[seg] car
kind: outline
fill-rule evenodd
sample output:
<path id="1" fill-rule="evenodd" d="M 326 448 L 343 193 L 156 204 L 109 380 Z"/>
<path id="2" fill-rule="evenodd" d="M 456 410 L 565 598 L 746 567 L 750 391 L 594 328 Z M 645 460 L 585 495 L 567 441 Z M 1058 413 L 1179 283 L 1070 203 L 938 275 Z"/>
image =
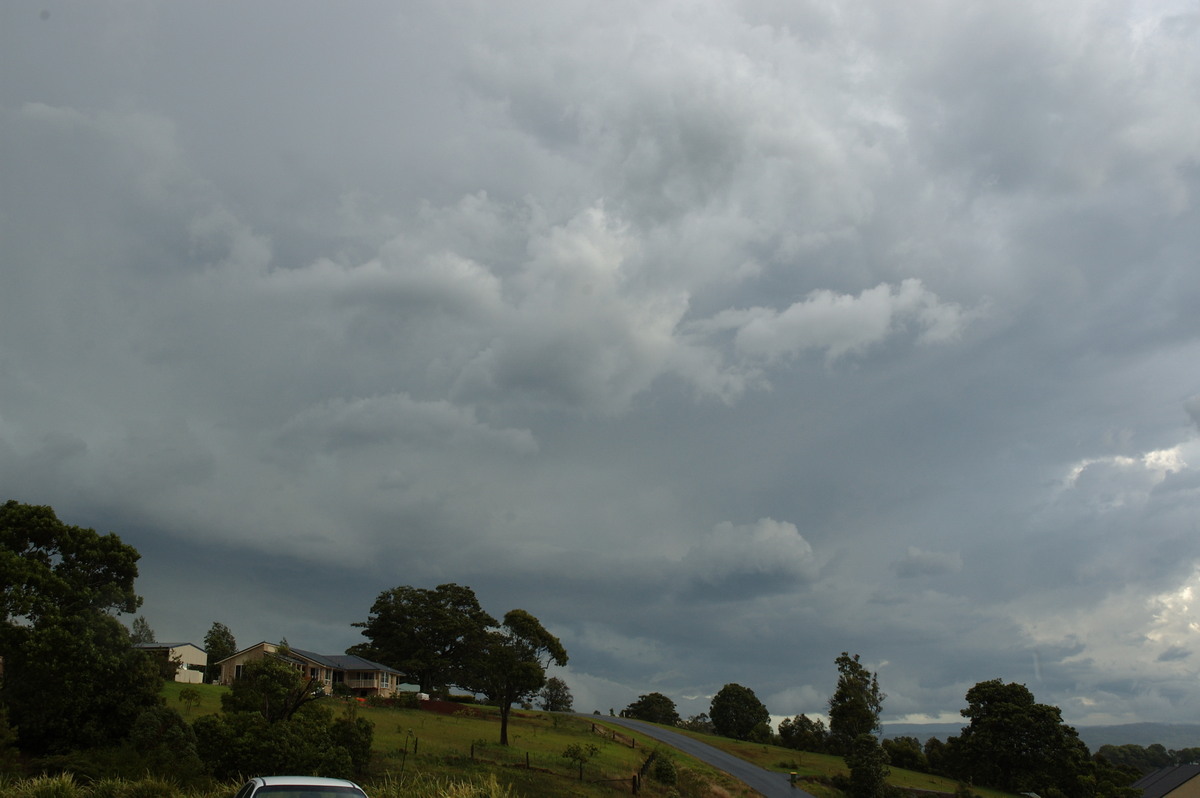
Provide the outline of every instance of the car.
<path id="1" fill-rule="evenodd" d="M 265 776 L 253 778 L 240 788 L 235 798 L 367 798 L 365 791 L 358 785 L 351 781 L 343 779 L 303 776 Z"/>

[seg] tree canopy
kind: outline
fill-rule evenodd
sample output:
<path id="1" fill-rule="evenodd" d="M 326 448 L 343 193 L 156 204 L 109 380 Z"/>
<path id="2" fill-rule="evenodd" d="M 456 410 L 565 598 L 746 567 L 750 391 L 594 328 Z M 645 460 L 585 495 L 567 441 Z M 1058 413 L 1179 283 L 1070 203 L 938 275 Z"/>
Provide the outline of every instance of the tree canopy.
<path id="1" fill-rule="evenodd" d="M 87 610 L 133 613 L 142 601 L 134 591 L 139 555 L 136 549 L 123 543 L 115 534 L 98 535 L 94 530 L 63 524 L 49 506 L 25 505 L 10 499 L 0 507 L 0 620 L 6 625 L 35 625 L 47 615 L 61 617 Z"/>
<path id="2" fill-rule="evenodd" d="M 502 624 L 497 628 L 488 630 L 480 645 L 468 658 L 460 686 L 483 693 L 501 709 L 500 745 L 508 745 L 508 722 L 512 704 L 533 696 L 546 682 L 545 670 L 551 663 L 561 666 L 566 664 L 569 657 L 557 637 L 547 631 L 536 617 L 522 609 L 514 609 L 507 613 Z"/>
<path id="3" fill-rule="evenodd" d="M 803 714 L 783 719 L 778 726 L 778 731 L 782 744 L 786 747 L 798 750 L 821 753 L 825 751 L 828 733 L 823 721 L 819 719 L 813 720 Z"/>
<path id="4" fill-rule="evenodd" d="M 4 660 L 4 678 L 0 697 L 23 750 L 34 753 L 51 753 L 98 746 L 125 738 L 142 709 L 157 703 L 160 684 L 157 666 L 149 655 L 133 647 L 128 629 L 109 613 L 134 612 L 142 601 L 133 591 L 139 553 L 113 534 L 100 535 L 93 530 L 61 523 L 51 508 L 8 501 L 0 506 L 0 655 Z"/>
<path id="5" fill-rule="evenodd" d="M 860 663 L 859 655 L 843 652 L 835 661 L 839 675 L 835 691 L 829 700 L 829 748 L 835 753 L 844 755 L 849 752 L 855 739 L 861 734 L 875 735 L 880 729 L 879 719 L 885 695 L 879 688 L 877 676 Z"/>
<path id="6" fill-rule="evenodd" d="M 675 702 L 664 694 L 657 692 L 641 695 L 621 712 L 621 716 L 655 723 L 675 726 L 680 724 L 680 719 Z"/>
<path id="7" fill-rule="evenodd" d="M 558 677 L 550 677 L 546 682 L 539 695 L 541 706 L 544 711 L 569 712 L 573 710 L 573 697 L 569 688 L 565 681 Z"/>
<path id="8" fill-rule="evenodd" d="M 1064 724 L 1058 707 L 1037 703 L 1032 693 L 1023 685 L 994 679 L 976 684 L 966 694 L 968 706 L 960 713 L 971 721 L 959 737 L 948 740 L 950 767 L 958 778 L 1012 792 L 1043 791 L 1049 787 L 1057 788 L 1067 795 L 1080 795 L 1080 778 L 1090 771 L 1089 753 L 1073 728 Z"/>
<path id="9" fill-rule="evenodd" d="M 224 623 L 214 622 L 203 639 L 206 653 L 206 680 L 212 682 L 219 675 L 215 666 L 221 661 L 231 656 L 237 652 L 237 645 L 234 635 Z"/>
<path id="10" fill-rule="evenodd" d="M 735 683 L 725 685 L 713 698 L 710 705 L 710 716 L 717 734 L 741 740 L 749 740 L 762 733 L 759 727 L 769 724 L 770 715 L 767 709 L 751 689 Z M 769 725 L 765 729 L 769 737 Z"/>
<path id="11" fill-rule="evenodd" d="M 241 676 L 234 681 L 229 692 L 221 696 L 223 710 L 227 712 L 257 712 L 269 723 L 291 719 L 301 707 L 321 696 L 323 692 L 316 680 L 305 676 L 301 670 L 288 660 L 288 649 L 282 647 L 276 652 L 243 664 Z"/>
<path id="12" fill-rule="evenodd" d="M 400 671 L 423 692 L 431 693 L 459 682 L 464 663 L 483 643 L 488 629 L 497 626 L 496 620 L 484 611 L 471 588 L 448 582 L 432 590 L 401 586 L 382 592 L 372 606 L 368 620 L 354 624 L 369 641 L 349 648 L 349 652 L 381 663 Z"/>

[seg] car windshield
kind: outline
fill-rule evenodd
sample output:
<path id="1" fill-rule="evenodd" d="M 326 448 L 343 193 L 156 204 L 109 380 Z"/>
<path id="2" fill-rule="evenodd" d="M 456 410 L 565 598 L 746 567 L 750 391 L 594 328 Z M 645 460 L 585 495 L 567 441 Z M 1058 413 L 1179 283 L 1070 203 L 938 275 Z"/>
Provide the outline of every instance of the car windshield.
<path id="1" fill-rule="evenodd" d="M 254 794 L 258 796 L 275 794 L 289 798 L 366 798 L 365 793 L 360 789 L 348 786 L 286 785 L 269 785 L 261 788 Z"/>

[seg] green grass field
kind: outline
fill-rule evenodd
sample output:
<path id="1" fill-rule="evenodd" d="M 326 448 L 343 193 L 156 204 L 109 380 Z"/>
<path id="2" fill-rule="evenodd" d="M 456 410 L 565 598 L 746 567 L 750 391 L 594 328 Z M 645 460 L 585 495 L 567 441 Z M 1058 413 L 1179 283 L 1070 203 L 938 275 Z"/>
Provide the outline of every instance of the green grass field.
<path id="1" fill-rule="evenodd" d="M 373 765 L 370 778 L 365 780 L 373 796 L 442 795 L 450 792 L 420 792 L 432 785 L 450 785 L 461 782 L 480 784 L 494 778 L 500 789 L 516 796 L 610 796 L 617 792 L 631 793 L 631 779 L 653 751 L 672 758 L 679 772 L 678 794 L 711 798 L 749 798 L 753 793 L 728 776 L 647 737 L 618 726 L 604 726 L 604 716 L 567 716 L 544 712 L 514 710 L 509 729 L 510 746 L 499 746 L 499 712 L 494 708 L 465 705 L 453 715 L 420 710 L 376 707 L 345 699 L 322 699 L 335 714 L 354 713 L 374 723 Z M 805 790 L 823 798 L 835 798 L 841 794 L 820 781 L 847 771 L 841 758 L 778 747 L 740 742 L 723 737 L 683 732 L 772 771 L 797 773 Z M 220 710 L 220 696 L 226 688 L 196 684 L 201 701 L 192 707 L 179 700 L 182 685 L 170 683 L 164 687 L 165 700 L 191 720 Z M 953 780 L 894 768 L 889 782 L 900 788 L 953 794 L 958 786 Z M 570 745 L 596 746 L 598 752 L 584 766 L 582 783 L 576 764 L 561 755 Z M 666 797 L 670 788 L 643 779 L 641 795 Z M 985 798 L 1000 798 L 1006 794 L 981 788 L 972 791 Z"/>

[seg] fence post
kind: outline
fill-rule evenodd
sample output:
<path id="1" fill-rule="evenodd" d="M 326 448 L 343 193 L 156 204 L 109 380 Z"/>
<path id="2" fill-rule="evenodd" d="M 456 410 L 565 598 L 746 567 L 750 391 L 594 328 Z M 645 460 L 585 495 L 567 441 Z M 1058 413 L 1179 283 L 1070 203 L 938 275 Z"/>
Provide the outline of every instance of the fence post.
<path id="1" fill-rule="evenodd" d="M 632 794 L 636 795 L 639 794 L 639 776 L 635 773 L 632 778 Z"/>

